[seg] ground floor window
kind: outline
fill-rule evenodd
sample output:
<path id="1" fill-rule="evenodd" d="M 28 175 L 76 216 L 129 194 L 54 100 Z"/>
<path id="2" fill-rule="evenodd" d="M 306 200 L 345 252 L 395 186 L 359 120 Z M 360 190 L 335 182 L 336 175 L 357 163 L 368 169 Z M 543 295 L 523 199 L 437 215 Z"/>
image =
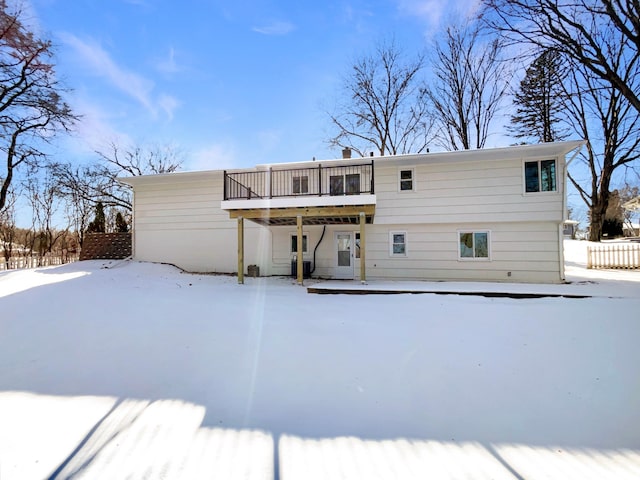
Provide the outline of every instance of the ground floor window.
<path id="1" fill-rule="evenodd" d="M 290 241 L 291 249 L 291 253 L 294 253 L 293 254 L 297 253 L 297 234 L 291 234 L 291 243 Z M 303 234 L 302 242 L 303 246 L 303 253 L 308 253 L 308 239 L 306 234 Z"/>
<path id="2" fill-rule="evenodd" d="M 391 231 L 389 235 L 390 243 L 390 256 L 407 256 L 407 233 L 403 231 Z"/>
<path id="3" fill-rule="evenodd" d="M 487 231 L 458 231 L 459 255 L 459 259 L 489 259 L 489 249 L 490 233 Z"/>

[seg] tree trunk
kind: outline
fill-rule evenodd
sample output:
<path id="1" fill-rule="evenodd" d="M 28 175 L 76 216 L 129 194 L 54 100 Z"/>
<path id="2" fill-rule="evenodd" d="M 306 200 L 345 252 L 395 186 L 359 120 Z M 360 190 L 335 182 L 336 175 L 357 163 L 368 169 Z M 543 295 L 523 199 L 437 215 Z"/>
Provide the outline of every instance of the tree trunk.
<path id="1" fill-rule="evenodd" d="M 590 226 L 589 241 L 598 242 L 602 239 L 602 230 L 609 201 L 609 194 L 608 189 L 600 192 L 596 199 L 594 199 L 590 213 Z"/>
<path id="2" fill-rule="evenodd" d="M 588 241 L 599 242 L 601 238 L 602 234 L 602 230 L 604 218 L 604 215 L 596 212 L 595 209 L 592 209 L 591 214 L 589 237 Z"/>

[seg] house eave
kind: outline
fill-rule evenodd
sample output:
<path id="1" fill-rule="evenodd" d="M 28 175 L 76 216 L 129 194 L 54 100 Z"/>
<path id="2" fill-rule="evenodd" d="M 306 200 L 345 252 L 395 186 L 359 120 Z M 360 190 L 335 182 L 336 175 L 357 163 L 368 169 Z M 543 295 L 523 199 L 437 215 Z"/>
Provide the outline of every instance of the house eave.
<path id="1" fill-rule="evenodd" d="M 327 225 L 350 224 L 354 225 L 359 223 L 360 213 L 364 213 L 366 217 L 366 223 L 372 223 L 375 212 L 376 195 L 356 195 L 350 196 L 319 197 L 293 197 L 269 199 L 233 200 L 221 202 L 221 209 L 229 212 L 230 219 L 242 217 L 260 224 L 269 226 L 296 225 L 297 216 L 302 216 L 304 225 Z"/>

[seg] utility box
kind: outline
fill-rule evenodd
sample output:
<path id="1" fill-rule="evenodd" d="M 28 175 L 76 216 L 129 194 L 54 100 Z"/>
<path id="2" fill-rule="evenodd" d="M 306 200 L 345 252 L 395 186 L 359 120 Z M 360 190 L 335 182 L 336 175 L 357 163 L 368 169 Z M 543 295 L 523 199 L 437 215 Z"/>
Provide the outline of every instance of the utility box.
<path id="1" fill-rule="evenodd" d="M 303 261 L 303 278 L 310 278 L 311 272 L 311 262 L 309 261 Z M 297 262 L 296 260 L 292 260 L 291 265 L 291 276 L 293 277 L 297 277 Z"/>
<path id="2" fill-rule="evenodd" d="M 260 273 L 259 266 L 255 265 L 249 265 L 247 268 L 247 276 L 250 277 L 259 277 Z"/>

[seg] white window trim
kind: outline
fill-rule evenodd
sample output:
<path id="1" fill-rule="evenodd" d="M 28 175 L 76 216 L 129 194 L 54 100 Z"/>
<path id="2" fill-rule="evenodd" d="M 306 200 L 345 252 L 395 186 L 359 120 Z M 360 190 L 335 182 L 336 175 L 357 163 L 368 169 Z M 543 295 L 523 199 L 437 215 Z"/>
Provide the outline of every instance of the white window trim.
<path id="1" fill-rule="evenodd" d="M 305 195 L 309 193 L 309 177 L 308 173 L 307 175 L 299 174 L 301 175 L 293 175 L 292 178 L 292 193 L 295 195 Z M 295 178 L 299 179 L 299 192 L 295 192 L 294 183 Z M 303 191 L 303 181 L 302 181 L 305 177 L 307 180 L 307 187 L 306 191 Z"/>
<path id="2" fill-rule="evenodd" d="M 406 231 L 389 231 L 389 256 L 397 258 L 404 258 L 408 257 L 408 237 Z M 400 234 L 404 235 L 405 254 L 394 253 L 393 248 L 394 243 L 393 238 L 394 234 Z"/>
<path id="3" fill-rule="evenodd" d="M 488 262 L 492 261 L 492 234 L 491 230 L 485 229 L 458 229 L 456 236 L 456 245 L 458 261 L 465 262 Z M 487 233 L 487 249 L 488 257 L 462 257 L 460 250 L 460 234 L 464 233 Z"/>
<path id="4" fill-rule="evenodd" d="M 562 187 L 561 184 L 562 176 L 559 171 L 560 165 L 560 160 L 556 157 L 541 157 L 539 158 L 523 158 L 521 171 L 522 173 L 522 191 L 524 196 L 535 195 L 533 196 L 548 195 L 559 195 Z M 551 160 L 555 161 L 556 186 L 556 190 L 548 191 L 526 192 L 526 174 L 525 167 L 527 162 L 537 162 L 539 167 L 538 172 L 540 172 L 540 168 L 541 162 L 547 160 Z"/>
<path id="5" fill-rule="evenodd" d="M 398 180 L 397 187 L 399 193 L 410 193 L 416 191 L 416 172 L 415 167 L 399 167 L 397 172 L 397 176 Z M 412 172 L 412 189 L 408 190 L 401 190 L 401 172 L 407 170 Z"/>
<path id="6" fill-rule="evenodd" d="M 292 247 L 293 243 L 293 237 L 297 236 L 297 232 L 293 232 L 289 234 L 289 238 L 290 255 L 297 255 L 297 252 L 294 252 L 291 247 Z M 308 233 L 303 231 L 303 238 L 306 237 L 307 239 L 306 245 L 306 249 L 304 249 L 304 239 L 303 242 L 303 255 L 308 254 L 309 248 L 309 241 L 310 237 L 309 237 Z"/>

